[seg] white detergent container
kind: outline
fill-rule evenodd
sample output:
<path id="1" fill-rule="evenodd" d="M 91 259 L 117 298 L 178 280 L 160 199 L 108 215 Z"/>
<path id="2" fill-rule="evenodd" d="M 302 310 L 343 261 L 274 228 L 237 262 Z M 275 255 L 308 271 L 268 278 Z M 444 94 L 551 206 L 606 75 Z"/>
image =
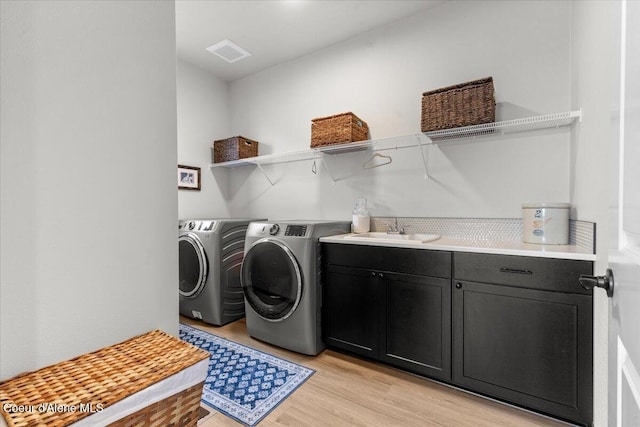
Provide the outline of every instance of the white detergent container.
<path id="1" fill-rule="evenodd" d="M 570 203 L 525 203 L 522 205 L 523 219 L 523 240 L 525 243 L 546 244 L 569 244 L 569 219 Z"/>
<path id="2" fill-rule="evenodd" d="M 352 233 L 365 233 L 370 231 L 370 217 L 369 212 L 367 206 L 367 199 L 364 197 L 359 197 L 356 201 L 352 216 Z"/>

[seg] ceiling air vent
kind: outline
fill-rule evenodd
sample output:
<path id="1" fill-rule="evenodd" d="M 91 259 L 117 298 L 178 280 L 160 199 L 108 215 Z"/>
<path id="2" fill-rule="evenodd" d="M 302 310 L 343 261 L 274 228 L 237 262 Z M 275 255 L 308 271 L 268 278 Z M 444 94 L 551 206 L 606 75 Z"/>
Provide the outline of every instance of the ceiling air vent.
<path id="1" fill-rule="evenodd" d="M 251 54 L 237 45 L 231 41 L 226 39 L 205 49 L 213 54 L 214 54 L 228 62 L 231 63 L 238 61 L 247 57 L 251 56 Z"/>

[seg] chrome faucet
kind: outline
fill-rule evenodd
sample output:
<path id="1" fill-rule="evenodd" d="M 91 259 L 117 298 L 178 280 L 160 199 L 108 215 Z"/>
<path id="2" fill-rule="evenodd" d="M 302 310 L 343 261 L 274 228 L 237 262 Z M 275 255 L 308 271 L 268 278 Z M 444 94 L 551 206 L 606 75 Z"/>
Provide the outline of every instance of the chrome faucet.
<path id="1" fill-rule="evenodd" d="M 398 222 L 397 218 L 394 218 L 394 224 L 389 224 L 388 227 L 387 234 L 401 234 L 399 235 L 405 234 L 405 226 L 400 226 L 400 229 L 398 226 Z"/>

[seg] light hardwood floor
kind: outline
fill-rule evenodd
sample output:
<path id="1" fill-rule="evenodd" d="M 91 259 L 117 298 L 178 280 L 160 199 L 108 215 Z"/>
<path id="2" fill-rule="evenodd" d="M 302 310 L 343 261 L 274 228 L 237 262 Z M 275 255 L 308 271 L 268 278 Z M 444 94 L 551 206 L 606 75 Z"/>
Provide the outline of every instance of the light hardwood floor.
<path id="1" fill-rule="evenodd" d="M 375 363 L 331 350 L 326 350 L 314 357 L 294 353 L 251 338 L 247 333 L 244 319 L 219 327 L 209 325 L 181 316 L 180 321 L 214 334 L 308 367 L 317 372 L 260 422 L 259 426 L 464 426 L 482 427 L 511 426 L 517 427 L 538 426 L 567 426 L 562 423 L 446 386 L 381 364 Z M 199 423 L 199 427 L 236 426 L 240 424 L 221 413 L 213 412 Z"/>

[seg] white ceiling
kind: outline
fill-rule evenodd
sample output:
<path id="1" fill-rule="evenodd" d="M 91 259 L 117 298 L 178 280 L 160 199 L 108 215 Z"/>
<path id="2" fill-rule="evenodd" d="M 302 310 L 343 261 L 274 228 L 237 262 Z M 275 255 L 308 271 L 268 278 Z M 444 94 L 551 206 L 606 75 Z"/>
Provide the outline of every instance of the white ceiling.
<path id="1" fill-rule="evenodd" d="M 176 37 L 178 58 L 196 65 L 227 81 L 232 81 L 255 73 L 278 64 L 303 56 L 372 29 L 413 14 L 442 2 L 443 0 L 258 0 L 251 1 L 194 0 L 176 0 Z M 225 39 L 229 39 L 253 55 L 236 63 L 228 63 L 204 49 Z"/>

